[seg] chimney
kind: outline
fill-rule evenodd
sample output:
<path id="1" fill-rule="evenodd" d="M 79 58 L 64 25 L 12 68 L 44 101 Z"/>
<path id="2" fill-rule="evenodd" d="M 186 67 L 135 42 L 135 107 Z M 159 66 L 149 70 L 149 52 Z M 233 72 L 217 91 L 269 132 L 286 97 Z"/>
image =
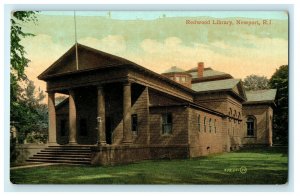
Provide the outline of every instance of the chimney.
<path id="1" fill-rule="evenodd" d="M 198 78 L 202 78 L 203 76 L 204 67 L 204 63 L 203 62 L 199 62 L 198 65 Z"/>

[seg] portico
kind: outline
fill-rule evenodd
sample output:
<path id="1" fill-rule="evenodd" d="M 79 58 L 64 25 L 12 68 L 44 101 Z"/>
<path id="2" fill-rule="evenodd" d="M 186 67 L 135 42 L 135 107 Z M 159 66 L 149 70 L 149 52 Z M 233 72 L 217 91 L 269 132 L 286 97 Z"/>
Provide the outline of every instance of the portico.
<path id="1" fill-rule="evenodd" d="M 90 86 L 81 87 L 64 90 L 64 93 L 69 95 L 68 104 L 64 103 L 68 114 L 62 115 L 56 115 L 55 98 L 56 91 L 48 91 L 49 119 L 49 145 L 66 144 L 72 145 L 81 144 L 96 144 L 100 146 L 111 144 L 125 144 L 127 145 L 132 143 L 131 118 L 131 81 L 124 81 L 124 82 L 101 84 Z M 65 127 L 60 123 L 67 121 L 68 129 L 68 134 L 62 132 Z M 64 142 L 58 142 L 57 137 L 65 137 Z M 68 115 L 68 119 L 64 118 Z M 122 116 L 119 115 L 121 112 Z"/>

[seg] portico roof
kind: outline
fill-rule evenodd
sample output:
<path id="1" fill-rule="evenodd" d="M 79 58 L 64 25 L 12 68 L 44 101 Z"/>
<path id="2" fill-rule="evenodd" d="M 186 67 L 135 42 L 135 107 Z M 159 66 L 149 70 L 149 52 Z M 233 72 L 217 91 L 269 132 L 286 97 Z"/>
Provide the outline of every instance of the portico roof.
<path id="1" fill-rule="evenodd" d="M 92 48 L 85 46 L 81 44 L 77 44 L 78 58 L 78 70 L 76 64 L 76 45 L 74 45 L 63 55 L 56 61 L 47 69 L 42 73 L 38 77 L 38 79 L 45 80 L 49 78 L 54 77 L 60 75 L 71 74 L 71 73 L 87 71 L 91 70 L 104 68 L 111 67 L 122 66 L 130 64 L 135 64 L 129 60 Z"/>

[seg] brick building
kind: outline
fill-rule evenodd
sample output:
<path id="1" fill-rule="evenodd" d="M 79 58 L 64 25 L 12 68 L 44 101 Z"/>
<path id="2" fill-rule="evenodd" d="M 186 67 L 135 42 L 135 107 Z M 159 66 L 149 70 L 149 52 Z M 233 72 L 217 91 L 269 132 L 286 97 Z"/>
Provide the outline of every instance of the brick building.
<path id="1" fill-rule="evenodd" d="M 48 103 L 49 111 L 49 148 L 29 160 L 34 161 L 43 161 L 66 162 L 100 164 L 111 164 L 132 162 L 148 159 L 171 158 L 185 158 L 201 156 L 213 153 L 220 153 L 240 148 L 245 145 L 272 145 L 272 121 L 274 102 L 276 91 L 275 89 L 261 91 L 245 92 L 241 80 L 235 79 L 229 74 L 204 67 L 204 63 L 198 63 L 197 67 L 186 71 L 174 66 L 162 74 L 158 74 L 131 61 L 79 44 L 77 46 L 78 60 L 76 62 L 76 44 L 37 78 L 47 82 Z M 65 94 L 69 97 L 59 104 L 55 104 L 55 93 Z M 86 156 L 79 152 L 84 152 Z"/>

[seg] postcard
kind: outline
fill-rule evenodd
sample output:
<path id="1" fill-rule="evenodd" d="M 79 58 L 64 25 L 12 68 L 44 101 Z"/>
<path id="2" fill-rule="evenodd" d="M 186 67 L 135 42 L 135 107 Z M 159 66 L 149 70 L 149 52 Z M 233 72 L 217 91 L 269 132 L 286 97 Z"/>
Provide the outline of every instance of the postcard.
<path id="1" fill-rule="evenodd" d="M 11 13 L 11 68 L 10 79 L 11 83 L 10 140 L 10 179 L 13 184 L 200 184 L 286 184 L 288 180 L 288 33 L 289 14 L 285 11 L 108 11 L 15 11 Z"/>

